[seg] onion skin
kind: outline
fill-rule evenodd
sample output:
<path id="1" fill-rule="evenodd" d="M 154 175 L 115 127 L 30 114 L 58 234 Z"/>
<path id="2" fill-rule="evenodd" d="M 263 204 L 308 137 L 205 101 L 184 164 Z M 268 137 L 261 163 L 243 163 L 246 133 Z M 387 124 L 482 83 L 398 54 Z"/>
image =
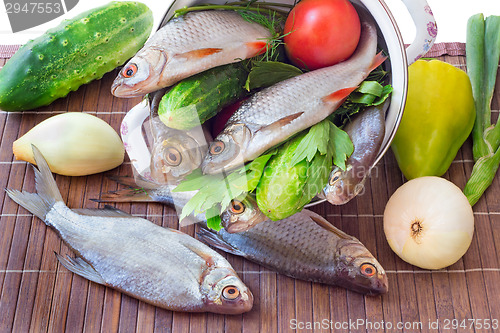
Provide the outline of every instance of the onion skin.
<path id="1" fill-rule="evenodd" d="M 440 269 L 452 265 L 465 254 L 471 243 L 474 230 L 474 218 L 472 208 L 462 191 L 455 185 L 449 181 L 439 177 L 430 176 L 417 178 L 409 181 L 396 190 L 387 203 L 384 213 L 384 231 L 388 242 L 392 250 L 402 259 L 411 264 L 424 269 Z"/>
<path id="2" fill-rule="evenodd" d="M 67 112 L 47 119 L 37 125 L 13 143 L 13 153 L 17 160 L 23 160 L 34 164 L 32 145 L 36 146 L 42 153 L 46 159 L 52 172 L 62 175 L 71 176 L 83 176 L 106 171 L 115 168 L 123 163 L 125 151 L 123 144 L 118 134 L 111 126 L 101 119 L 90 114 L 78 112 Z"/>

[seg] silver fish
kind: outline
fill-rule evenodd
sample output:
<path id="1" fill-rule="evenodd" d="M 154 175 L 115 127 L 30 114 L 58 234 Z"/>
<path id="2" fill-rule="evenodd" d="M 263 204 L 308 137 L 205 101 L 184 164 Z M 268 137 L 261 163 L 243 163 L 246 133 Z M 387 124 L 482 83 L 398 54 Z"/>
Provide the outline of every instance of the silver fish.
<path id="1" fill-rule="evenodd" d="M 269 149 L 288 139 L 293 135 L 315 124 L 324 119 L 340 106 L 345 99 L 367 76 L 370 72 L 386 59 L 380 55 L 376 55 L 377 41 L 377 32 L 374 22 L 370 19 L 365 18 L 362 22 L 362 27 L 360 40 L 355 52 L 348 60 L 332 66 L 308 72 L 280 82 L 257 93 L 243 103 L 228 121 L 225 128 L 210 146 L 209 151 L 202 164 L 202 171 L 207 174 L 212 174 L 236 168 L 246 162 L 254 159 Z"/>
<path id="2" fill-rule="evenodd" d="M 188 132 L 168 128 L 162 124 L 163 129 L 156 133 L 152 146 L 150 167 L 152 179 L 160 183 L 164 183 L 177 184 L 183 177 L 199 167 L 206 153 L 208 146 L 204 131 L 199 127 L 193 129 Z"/>
<path id="3" fill-rule="evenodd" d="M 241 256 L 285 275 L 299 279 L 340 286 L 360 293 L 373 295 L 388 292 L 388 281 L 384 269 L 362 243 L 354 237 L 348 235 L 336 228 L 318 214 L 307 210 L 302 211 L 281 221 L 268 221 L 260 223 L 248 231 L 240 233 L 229 233 L 222 229 L 217 234 L 202 228 L 197 237 L 206 243 L 229 253 Z"/>
<path id="4" fill-rule="evenodd" d="M 199 167 L 205 154 L 206 150 L 202 149 L 203 147 L 198 144 L 194 138 L 180 131 L 174 131 L 177 133 L 173 133 L 159 137 L 153 146 L 151 157 L 151 177 L 161 183 L 176 183 L 186 175 Z"/>
<path id="5" fill-rule="evenodd" d="M 371 167 L 376 158 L 384 139 L 385 133 L 385 117 L 384 104 L 367 108 L 357 115 L 346 125 L 344 129 L 349 135 L 354 146 L 354 150 L 352 154 L 346 161 L 346 171 L 336 167 L 331 170 L 329 181 L 319 196 L 325 198 L 331 203 L 335 205 L 341 205 L 346 203 L 356 196 L 363 190 L 365 182 L 370 172 Z"/>
<path id="6" fill-rule="evenodd" d="M 159 104 L 167 89 L 163 89 L 148 95 L 151 112 L 153 116 L 149 123 L 151 131 L 151 138 L 152 144 L 150 169 L 152 178 L 160 184 L 177 184 L 188 174 L 199 167 L 207 151 L 208 144 L 212 139 L 211 134 L 203 127 L 196 127 L 188 131 L 184 131 L 173 129 L 168 127 L 161 121 L 157 115 Z"/>
<path id="7" fill-rule="evenodd" d="M 227 232 L 232 233 L 242 232 L 250 229 L 259 223 L 266 221 L 268 217 L 260 211 L 252 194 L 247 194 L 242 197 L 237 198 L 232 200 L 229 207 L 221 214 L 222 225 Z"/>
<path id="8" fill-rule="evenodd" d="M 113 83 L 111 90 L 116 97 L 137 97 L 164 87 L 170 86 L 185 78 L 211 68 L 253 57 L 265 51 L 271 34 L 268 29 L 256 23 L 249 22 L 233 11 L 211 11 L 191 12 L 171 20 L 148 40 L 144 46 L 123 68 Z"/>
<path id="9" fill-rule="evenodd" d="M 151 304 L 174 311 L 207 312 L 234 314 L 246 312 L 252 308 L 253 297 L 250 291 L 239 278 L 229 263 L 219 254 L 190 236 L 175 229 L 163 228 L 147 220 L 135 217 L 111 207 L 106 209 L 69 209 L 64 203 L 48 166 L 40 152 L 34 147 L 34 156 L 38 167 L 35 171 L 37 193 L 28 193 L 10 189 L 6 190 L 9 197 L 55 229 L 64 242 L 76 253 L 74 258 L 57 255 L 58 260 L 69 270 L 96 283 L 111 287 Z"/>

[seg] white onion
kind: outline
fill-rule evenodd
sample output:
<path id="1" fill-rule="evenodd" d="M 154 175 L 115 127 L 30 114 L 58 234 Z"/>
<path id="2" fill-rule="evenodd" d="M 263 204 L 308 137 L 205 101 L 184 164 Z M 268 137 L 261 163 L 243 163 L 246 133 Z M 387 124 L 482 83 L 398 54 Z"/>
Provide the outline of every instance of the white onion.
<path id="1" fill-rule="evenodd" d="M 52 172 L 68 176 L 79 176 L 88 175 L 105 171 L 115 168 L 123 163 L 125 150 L 122 142 L 118 134 L 110 125 L 100 118 L 86 113 L 76 112 L 67 112 L 48 118 L 34 127 L 13 143 L 13 152 L 17 160 L 23 160 L 34 164 L 32 145 L 36 146 L 44 156 Z"/>
<path id="2" fill-rule="evenodd" d="M 472 209 L 466 197 L 458 187 L 448 180 L 438 177 L 421 177 L 409 181 L 396 190 L 387 203 L 384 213 L 384 231 L 388 242 L 393 251 L 401 258 L 411 264 L 426 269 L 440 269 L 453 264 L 465 254 L 471 243 L 474 230 L 474 218 Z"/>

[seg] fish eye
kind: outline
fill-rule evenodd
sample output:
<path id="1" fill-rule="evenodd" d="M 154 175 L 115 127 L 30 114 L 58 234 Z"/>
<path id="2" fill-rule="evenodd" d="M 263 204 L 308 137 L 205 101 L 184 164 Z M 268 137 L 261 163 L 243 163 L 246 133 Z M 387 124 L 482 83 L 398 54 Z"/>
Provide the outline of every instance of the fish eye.
<path id="1" fill-rule="evenodd" d="M 213 155 L 217 155 L 223 152 L 225 148 L 225 146 L 223 142 L 221 141 L 214 141 L 210 147 L 210 153 Z"/>
<path id="2" fill-rule="evenodd" d="M 329 185 L 333 186 L 340 178 L 341 174 L 341 171 L 336 171 L 338 172 L 335 172 L 332 176 L 329 181 Z"/>
<path id="3" fill-rule="evenodd" d="M 376 267 L 373 265 L 369 263 L 365 263 L 361 265 L 361 273 L 366 276 L 369 277 L 374 276 L 377 271 Z"/>
<path id="4" fill-rule="evenodd" d="M 240 292 L 237 287 L 233 286 L 227 286 L 223 289 L 222 294 L 222 295 L 225 299 L 229 300 L 233 300 L 239 297 L 240 296 Z"/>
<path id="5" fill-rule="evenodd" d="M 242 214 L 245 210 L 245 205 L 240 201 L 236 200 L 232 200 L 231 203 L 231 212 L 234 214 Z"/>
<path id="6" fill-rule="evenodd" d="M 172 166 L 177 166 L 181 163 L 182 159 L 182 155 L 180 153 L 176 148 L 172 147 L 167 147 L 166 150 L 165 159 L 168 164 Z"/>
<path id="7" fill-rule="evenodd" d="M 122 75 L 127 78 L 133 77 L 132 76 L 136 73 L 138 69 L 136 64 L 128 64 L 122 71 Z"/>

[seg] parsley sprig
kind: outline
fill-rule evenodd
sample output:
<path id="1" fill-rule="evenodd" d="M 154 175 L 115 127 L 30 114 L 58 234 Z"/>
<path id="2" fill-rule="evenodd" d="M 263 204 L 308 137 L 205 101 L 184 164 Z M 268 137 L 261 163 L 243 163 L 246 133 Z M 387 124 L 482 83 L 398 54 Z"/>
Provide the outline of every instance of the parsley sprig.
<path id="1" fill-rule="evenodd" d="M 183 208 L 181 213 L 180 220 L 193 213 L 197 214 L 204 213 L 207 219 L 208 227 L 219 230 L 221 221 L 219 216 L 229 205 L 231 200 L 245 193 L 252 192 L 257 186 L 266 164 L 271 157 L 276 151 L 261 156 L 239 169 L 235 170 L 228 174 L 203 175 L 201 169 L 196 169 L 183 180 L 174 190 L 174 192 L 181 192 L 199 190 Z"/>

